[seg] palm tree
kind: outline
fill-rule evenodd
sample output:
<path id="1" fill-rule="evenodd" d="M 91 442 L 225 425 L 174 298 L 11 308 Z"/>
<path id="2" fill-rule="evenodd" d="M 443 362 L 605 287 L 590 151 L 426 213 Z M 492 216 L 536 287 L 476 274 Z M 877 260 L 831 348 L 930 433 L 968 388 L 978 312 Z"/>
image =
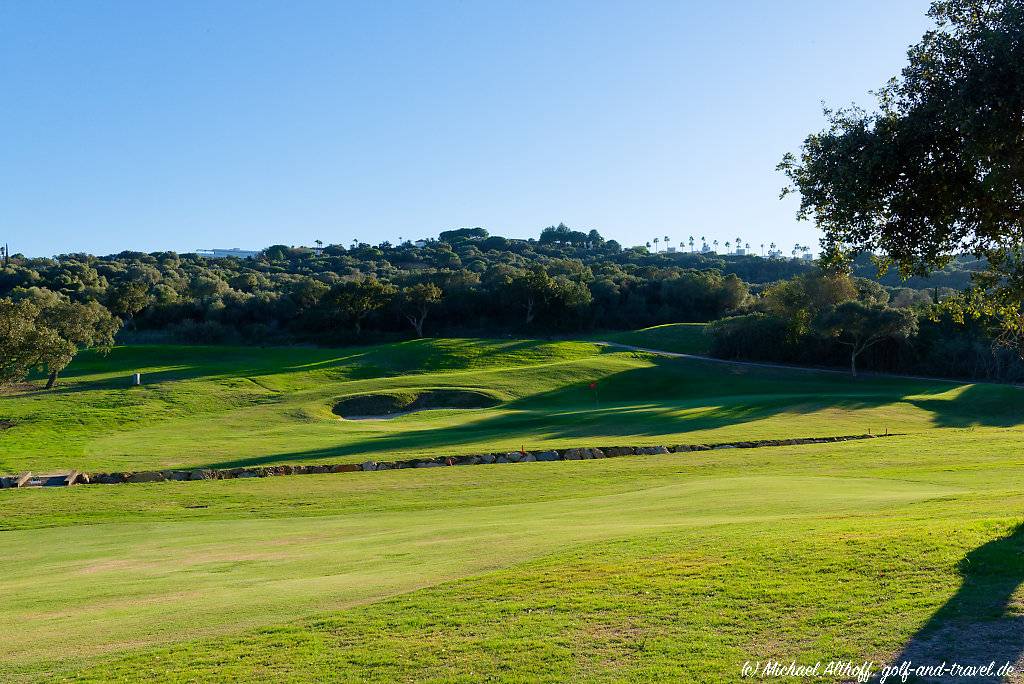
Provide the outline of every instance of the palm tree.
<path id="1" fill-rule="evenodd" d="M 665 237 L 664 235 L 664 242 L 667 246 L 670 241 L 670 237 L 666 235 Z"/>
<path id="2" fill-rule="evenodd" d="M 750 243 L 745 243 L 745 250 L 749 252 L 750 248 Z"/>
<path id="3" fill-rule="evenodd" d="M 691 253 L 695 252 L 694 251 L 694 246 L 695 242 L 694 237 L 690 234 L 688 241 L 689 245 L 691 249 Z"/>
<path id="4" fill-rule="evenodd" d="M 719 242 L 718 240 L 714 240 L 713 243 L 715 253 L 716 252 L 719 244 Z"/>
<path id="5" fill-rule="evenodd" d="M 764 256 L 765 252 L 765 244 L 761 242 L 760 247 L 762 253 L 762 257 Z"/>
<path id="6" fill-rule="evenodd" d="M 660 238 L 656 237 L 653 239 L 655 252 L 656 254 L 658 250 L 658 244 L 660 240 Z"/>
<path id="7" fill-rule="evenodd" d="M 737 251 L 738 252 L 741 246 L 741 238 L 737 236 L 735 240 L 735 243 Z"/>
<path id="8" fill-rule="evenodd" d="M 322 248 L 323 244 L 323 241 L 318 239 L 314 241 L 318 248 Z"/>
<path id="9" fill-rule="evenodd" d="M 728 254 L 732 244 L 730 241 L 726 241 L 725 244 L 726 249 L 727 251 L 726 253 Z"/>
<path id="10" fill-rule="evenodd" d="M 773 252 L 777 249 L 777 244 L 774 242 L 770 242 L 769 247 L 770 251 Z"/>
<path id="11" fill-rule="evenodd" d="M 651 248 L 651 243 L 649 242 L 647 242 L 645 246 L 649 249 Z"/>

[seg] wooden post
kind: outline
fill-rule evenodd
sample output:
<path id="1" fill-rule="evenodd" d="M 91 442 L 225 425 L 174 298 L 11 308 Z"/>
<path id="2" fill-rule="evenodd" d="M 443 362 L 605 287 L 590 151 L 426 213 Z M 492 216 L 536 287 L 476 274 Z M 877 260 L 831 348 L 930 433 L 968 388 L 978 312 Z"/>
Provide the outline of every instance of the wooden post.
<path id="1" fill-rule="evenodd" d="M 132 382 L 132 386 L 140 386 L 141 384 L 141 373 L 136 373 L 133 375 Z"/>

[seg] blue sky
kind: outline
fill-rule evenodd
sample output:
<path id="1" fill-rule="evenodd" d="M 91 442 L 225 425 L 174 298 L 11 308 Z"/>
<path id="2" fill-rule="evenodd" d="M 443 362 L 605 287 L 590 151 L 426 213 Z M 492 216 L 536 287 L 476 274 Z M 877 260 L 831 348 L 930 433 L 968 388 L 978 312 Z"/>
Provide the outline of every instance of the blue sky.
<path id="1" fill-rule="evenodd" d="M 868 93 L 900 70 L 907 47 L 927 29 L 926 0 L 671 2 L 337 2 L 70 2 L 11 0 L 0 4 L 0 127 L 0 241 L 25 254 L 209 248 L 390 240 L 436 235 L 442 229 L 480 225 L 502 236 L 529 237 L 559 221 L 634 245 L 667 234 L 677 242 L 689 236 L 817 245 L 814 226 L 794 220 L 795 201 L 776 199 L 784 179 L 773 169 L 781 156 L 822 125 L 821 104 L 871 103 Z"/>

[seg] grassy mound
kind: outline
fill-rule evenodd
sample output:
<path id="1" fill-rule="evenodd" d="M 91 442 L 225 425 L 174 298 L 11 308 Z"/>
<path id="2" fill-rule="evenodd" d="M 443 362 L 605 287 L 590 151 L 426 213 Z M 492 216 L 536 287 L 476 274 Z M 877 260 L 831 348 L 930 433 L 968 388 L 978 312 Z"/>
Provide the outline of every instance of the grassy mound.
<path id="1" fill-rule="evenodd" d="M 354 462 L 605 444 L 654 445 L 811 437 L 884 431 L 918 433 L 932 428 L 1013 427 L 1024 422 L 1024 391 L 1006 386 L 870 377 L 853 381 L 843 374 L 755 367 L 663 357 L 576 341 L 439 339 L 345 349 L 144 346 L 118 347 L 107 357 L 83 353 L 66 372 L 67 380 L 55 391 L 0 396 L 0 416 L 14 425 L 0 433 L 0 473 L 71 469 L 104 471 Z M 417 397 L 438 390 L 486 393 L 489 411 L 421 411 L 397 421 L 338 420 L 331 408 L 342 399 L 371 395 L 393 397 L 352 411 L 350 415 L 382 415 L 406 409 Z M 638 334 L 681 337 L 696 332 L 692 326 L 665 326 Z M 653 348 L 668 346 L 666 340 L 629 340 Z M 128 380 L 132 372 L 142 373 L 142 387 L 130 387 Z M 438 409 L 465 405 L 432 403 Z"/>
<path id="2" fill-rule="evenodd" d="M 705 333 L 706 323 L 675 323 L 654 326 L 633 331 L 620 331 L 599 335 L 595 335 L 594 339 L 621 344 L 672 352 L 703 355 L 710 352 L 710 339 Z"/>
<path id="3" fill-rule="evenodd" d="M 423 391 L 360 395 L 346 398 L 336 404 L 332 409 L 335 414 L 347 419 L 393 415 L 433 409 L 467 409 L 488 408 L 500 402 L 493 397 L 480 391 L 457 389 L 433 389 Z"/>

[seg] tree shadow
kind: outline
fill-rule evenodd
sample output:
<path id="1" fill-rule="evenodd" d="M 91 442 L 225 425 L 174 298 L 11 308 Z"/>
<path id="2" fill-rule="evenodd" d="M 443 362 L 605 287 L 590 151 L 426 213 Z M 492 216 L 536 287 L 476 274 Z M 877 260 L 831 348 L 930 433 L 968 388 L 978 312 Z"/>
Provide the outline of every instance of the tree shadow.
<path id="1" fill-rule="evenodd" d="M 858 381 L 851 391 L 842 377 L 809 373 L 794 377 L 782 370 L 722 366 L 718 364 L 661 358 L 652 360 L 651 365 L 596 377 L 594 369 L 581 369 L 578 378 L 551 390 L 529 394 L 490 410 L 466 412 L 456 424 L 410 427 L 408 421 L 416 418 L 400 418 L 388 424 L 389 429 L 336 447 L 245 457 L 207 465 L 221 468 L 307 461 L 314 458 L 360 456 L 388 459 L 393 452 L 440 455 L 459 452 L 468 444 L 516 442 L 530 448 L 531 440 L 562 441 L 568 444 L 585 440 L 592 446 L 636 444 L 636 438 L 659 439 L 665 444 L 682 441 L 679 436 L 743 424 L 781 415 L 798 417 L 827 409 L 856 410 L 882 407 L 901 400 L 908 390 L 917 397 L 948 392 L 949 386 L 926 382 Z M 818 419 L 794 422 L 791 437 L 829 436 L 840 433 Z M 881 430 L 886 426 L 865 424 L 862 431 Z M 596 400 L 589 383 L 598 381 Z M 754 439 L 768 435 L 751 433 L 742 438 Z M 936 409 L 944 408 L 947 402 L 936 400 Z M 507 450 L 494 446 L 491 451 Z"/>
<path id="2" fill-rule="evenodd" d="M 963 578 L 960 588 L 928 621 L 889 663 L 895 667 L 908 660 L 910 667 L 958 663 L 964 665 L 985 666 L 994 661 L 996 671 L 1006 663 L 1017 666 L 1018 676 L 1024 655 L 1024 606 L 1014 604 L 1013 595 L 1024 580 L 1024 522 L 1007 535 L 987 543 L 969 552 L 959 564 L 959 571 Z M 912 677 L 906 681 L 921 682 L 1003 681 L 1002 677 L 947 677 Z"/>
<path id="3" fill-rule="evenodd" d="M 308 372 L 327 372 L 336 374 L 339 381 L 362 380 L 461 370 L 467 370 L 465 346 L 458 343 L 446 346 L 443 340 L 426 338 L 382 345 L 331 349 L 304 346 L 270 347 L 139 345 L 118 348 L 105 357 L 92 350 L 84 352 L 61 374 L 61 384 L 49 392 L 66 394 L 97 390 L 123 389 L 129 387 L 133 373 L 142 372 L 144 384 L 149 385 L 172 381 L 199 379 L 211 380 Z M 471 345 L 480 357 L 503 355 L 512 359 L 521 354 L 528 358 L 531 351 L 543 356 L 544 340 L 474 340 Z M 32 380 L 46 379 L 42 375 L 34 374 Z"/>
<path id="4" fill-rule="evenodd" d="M 1003 427 L 1012 427 L 1024 423 L 1024 411 L 1020 410 L 1024 399 L 1024 390 L 1015 386 L 990 384 L 973 384 L 966 386 L 956 394 L 955 399 L 908 399 L 909 403 L 932 413 L 936 427 L 949 427 L 962 428 L 978 426 Z"/>

